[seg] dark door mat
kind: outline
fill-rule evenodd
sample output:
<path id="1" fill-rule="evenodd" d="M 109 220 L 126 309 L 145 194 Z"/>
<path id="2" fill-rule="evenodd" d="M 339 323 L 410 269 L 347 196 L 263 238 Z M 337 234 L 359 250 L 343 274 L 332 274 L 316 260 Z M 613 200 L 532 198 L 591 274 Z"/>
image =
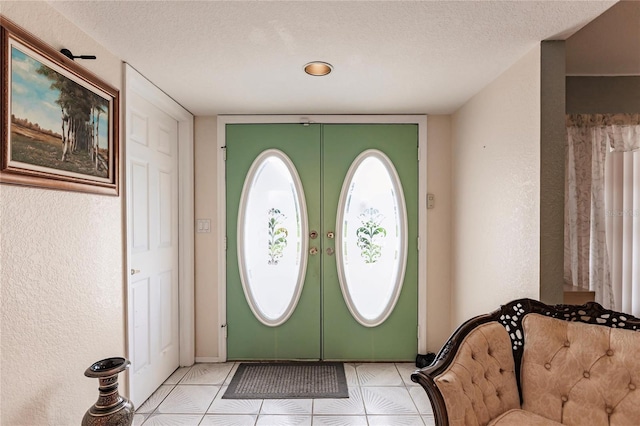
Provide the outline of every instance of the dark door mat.
<path id="1" fill-rule="evenodd" d="M 301 399 L 324 398 L 349 398 L 343 363 L 337 362 L 288 362 L 286 363 L 241 363 L 233 377 L 222 399 Z"/>

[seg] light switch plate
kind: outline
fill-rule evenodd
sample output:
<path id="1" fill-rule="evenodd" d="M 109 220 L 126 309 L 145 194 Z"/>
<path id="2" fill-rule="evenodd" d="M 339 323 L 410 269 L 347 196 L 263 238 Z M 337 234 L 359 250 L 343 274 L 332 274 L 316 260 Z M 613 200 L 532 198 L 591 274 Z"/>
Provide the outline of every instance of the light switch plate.
<path id="1" fill-rule="evenodd" d="M 433 209 L 435 206 L 435 195 L 433 194 L 427 194 L 427 209 Z"/>
<path id="2" fill-rule="evenodd" d="M 199 233 L 207 233 L 211 232 L 211 220 L 209 219 L 197 219 L 196 228 L 196 232 Z"/>

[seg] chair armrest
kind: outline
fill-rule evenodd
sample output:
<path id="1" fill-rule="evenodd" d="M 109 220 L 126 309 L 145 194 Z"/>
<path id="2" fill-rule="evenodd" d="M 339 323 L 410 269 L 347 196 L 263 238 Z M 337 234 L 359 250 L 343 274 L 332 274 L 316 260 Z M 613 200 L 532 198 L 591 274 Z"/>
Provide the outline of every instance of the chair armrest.
<path id="1" fill-rule="evenodd" d="M 431 404 L 436 426 L 449 426 L 446 405 L 443 396 L 434 382 L 431 375 L 429 373 L 430 367 L 426 367 L 411 374 L 411 380 L 416 383 L 420 384 L 426 392 L 429 400 Z"/>
<path id="2" fill-rule="evenodd" d="M 514 363 L 509 335 L 501 324 L 494 321 L 478 325 L 468 332 L 459 344 L 451 343 L 448 354 L 444 355 L 433 365 L 412 374 L 412 380 L 422 385 L 431 401 L 436 424 L 441 425 L 463 426 L 484 425 L 494 418 L 511 409 L 520 408 L 520 397 L 515 375 Z"/>

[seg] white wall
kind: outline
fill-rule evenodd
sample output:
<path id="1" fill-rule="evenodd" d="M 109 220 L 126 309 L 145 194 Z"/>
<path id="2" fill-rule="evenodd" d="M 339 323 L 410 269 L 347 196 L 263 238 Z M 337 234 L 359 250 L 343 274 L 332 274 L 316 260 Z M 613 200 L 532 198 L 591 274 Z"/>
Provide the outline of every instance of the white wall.
<path id="1" fill-rule="evenodd" d="M 640 2 L 636 0 L 627 0 L 618 2 L 571 37 L 566 40 L 566 71 L 568 75 L 599 75 L 603 76 L 640 75 Z"/>
<path id="2" fill-rule="evenodd" d="M 217 156 L 221 151 L 217 142 L 217 116 L 195 117 L 195 140 L 194 144 L 195 160 L 195 214 L 197 219 L 211 219 L 211 233 L 195 233 L 195 293 L 196 361 L 214 361 L 219 357 L 218 344 L 220 325 L 218 319 L 218 269 L 221 265 L 217 265 L 219 242 L 223 236 L 217 234 L 217 198 L 218 194 L 217 169 Z"/>
<path id="3" fill-rule="evenodd" d="M 123 259 L 122 198 L 21 187 L 2 184 L 0 188 L 0 275 L 2 306 L 1 365 L 1 425 L 56 425 L 79 424 L 84 413 L 96 400 L 98 381 L 84 377 L 84 370 L 94 362 L 107 357 L 125 355 Z M 3 15 L 34 34 L 58 50 L 65 47 L 74 52 L 98 55 L 96 60 L 81 63 L 114 87 L 121 89 L 121 62 L 60 15 L 45 2 L 3 2 L 0 9 Z"/>
<path id="4" fill-rule="evenodd" d="M 539 44 L 464 105 L 452 116 L 452 327 L 476 315 L 489 312 L 512 299 L 523 297 L 539 298 L 540 229 L 539 224 L 540 156 L 540 47 Z"/>
<path id="5" fill-rule="evenodd" d="M 427 211 L 427 346 L 429 351 L 437 352 L 451 334 L 451 216 L 451 163 L 452 159 L 451 140 L 451 116 L 428 116 L 427 123 L 427 192 L 435 195 L 435 208 Z"/>

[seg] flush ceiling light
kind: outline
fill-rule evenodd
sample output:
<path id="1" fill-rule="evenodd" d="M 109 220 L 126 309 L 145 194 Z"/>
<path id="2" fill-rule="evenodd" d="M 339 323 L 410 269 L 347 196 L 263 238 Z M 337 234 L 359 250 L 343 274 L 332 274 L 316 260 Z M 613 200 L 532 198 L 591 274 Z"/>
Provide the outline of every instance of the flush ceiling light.
<path id="1" fill-rule="evenodd" d="M 327 75 L 331 72 L 333 68 L 331 64 L 324 62 L 319 61 L 315 61 L 309 63 L 304 66 L 304 71 L 308 74 L 314 76 L 323 76 Z"/>

